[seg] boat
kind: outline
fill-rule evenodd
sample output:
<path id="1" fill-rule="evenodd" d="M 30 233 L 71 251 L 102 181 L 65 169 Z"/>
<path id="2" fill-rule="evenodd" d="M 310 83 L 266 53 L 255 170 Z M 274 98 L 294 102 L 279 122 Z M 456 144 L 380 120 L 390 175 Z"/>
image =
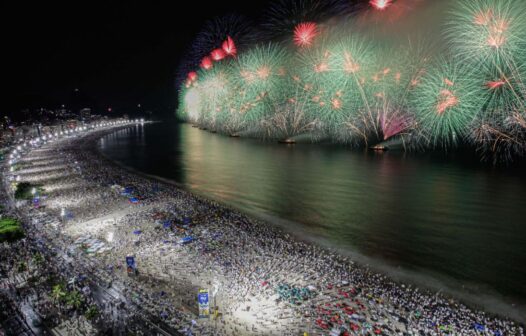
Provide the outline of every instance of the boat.
<path id="1" fill-rule="evenodd" d="M 288 138 L 290 139 L 286 139 L 278 140 L 278 143 L 285 144 L 295 144 L 296 142 L 295 140 Z"/>
<path id="2" fill-rule="evenodd" d="M 384 151 L 388 150 L 388 147 L 386 145 L 378 144 L 369 148 L 372 150 L 377 151 Z"/>

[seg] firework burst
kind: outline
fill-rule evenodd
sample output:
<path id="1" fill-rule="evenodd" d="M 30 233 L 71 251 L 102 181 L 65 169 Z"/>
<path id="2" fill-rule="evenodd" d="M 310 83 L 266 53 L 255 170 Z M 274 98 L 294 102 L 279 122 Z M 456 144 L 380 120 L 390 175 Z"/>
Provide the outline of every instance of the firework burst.
<path id="1" fill-rule="evenodd" d="M 266 119 L 274 113 L 276 101 L 283 86 L 284 80 L 286 73 L 287 54 L 285 50 L 277 45 L 272 44 L 258 46 L 240 55 L 238 59 L 236 72 L 237 85 L 244 88 L 245 91 L 243 107 L 241 111 L 244 115 L 244 120 L 253 127 L 255 131 L 260 131 L 260 121 Z"/>
<path id="2" fill-rule="evenodd" d="M 521 0 L 479 0 L 475 1 L 459 1 L 450 15 L 450 19 L 446 33 L 456 55 L 465 62 L 488 64 L 498 66 L 508 63 L 516 62 L 518 57 L 524 57 L 525 45 L 524 33 L 526 29 L 526 3 Z"/>
<path id="3" fill-rule="evenodd" d="M 346 15 L 352 8 L 349 1 L 342 0 L 276 0 L 264 14 L 263 24 L 262 25 L 265 31 L 268 39 L 274 41 L 280 41 L 289 40 L 294 34 L 298 26 L 303 23 L 314 23 L 318 25 L 328 20 Z"/>
<path id="4" fill-rule="evenodd" d="M 199 68 L 204 57 L 209 56 L 213 50 L 220 48 L 229 56 L 235 56 L 240 49 L 242 50 L 250 45 L 255 39 L 259 39 L 259 32 L 253 28 L 257 25 L 242 16 L 234 14 L 229 14 L 224 16 L 213 19 L 205 23 L 203 29 L 199 32 L 184 56 L 178 70 L 178 74 L 177 83 L 182 83 L 185 79 L 186 74 Z"/>
<path id="5" fill-rule="evenodd" d="M 382 11 L 387 9 L 388 7 L 392 5 L 392 0 L 370 0 L 369 2 L 370 4 L 374 9 Z"/>
<path id="6" fill-rule="evenodd" d="M 470 69 L 447 61 L 438 61 L 423 77 L 419 85 L 412 91 L 412 104 L 417 114 L 418 127 L 427 144 L 433 147 L 442 146 L 447 148 L 458 143 L 468 134 L 475 119 L 479 114 L 481 109 L 480 97 L 481 93 L 481 86 L 477 85 L 476 78 Z"/>
<path id="7" fill-rule="evenodd" d="M 296 26 L 294 30 L 294 43 L 299 47 L 309 47 L 312 45 L 315 38 L 319 34 L 317 24 L 312 22 L 308 22 L 304 23 L 301 23 Z"/>

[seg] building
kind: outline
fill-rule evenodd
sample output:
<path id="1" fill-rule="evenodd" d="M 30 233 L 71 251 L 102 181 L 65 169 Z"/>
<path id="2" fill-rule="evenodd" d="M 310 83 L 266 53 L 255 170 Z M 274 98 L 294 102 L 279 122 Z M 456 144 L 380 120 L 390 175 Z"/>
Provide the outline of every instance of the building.
<path id="1" fill-rule="evenodd" d="M 91 118 L 91 109 L 89 108 L 84 108 L 80 110 L 80 119 L 84 121 L 92 119 Z"/>

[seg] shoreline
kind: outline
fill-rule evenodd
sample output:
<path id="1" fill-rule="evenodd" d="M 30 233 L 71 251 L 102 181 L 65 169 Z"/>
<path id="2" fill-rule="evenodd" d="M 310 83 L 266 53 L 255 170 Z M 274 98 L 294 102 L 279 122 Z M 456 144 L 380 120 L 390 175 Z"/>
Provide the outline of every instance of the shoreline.
<path id="1" fill-rule="evenodd" d="M 198 243 L 175 247 L 163 255 L 163 246 L 156 240 L 166 235 L 151 230 L 151 219 L 137 222 L 136 226 L 144 230 L 144 234 L 151 235 L 147 241 L 147 252 L 158 252 L 161 257 L 167 256 L 167 263 L 161 266 L 174 265 L 169 254 L 177 254 L 189 260 L 177 266 L 195 266 L 202 271 L 213 269 L 226 293 L 217 294 L 221 300 L 225 300 L 222 319 L 225 326 L 223 334 L 239 331 L 234 328 L 246 326 L 242 334 L 267 334 L 265 330 L 274 330 L 273 324 L 265 321 L 249 329 L 246 321 L 253 322 L 252 314 L 258 315 L 258 302 L 266 302 L 259 310 L 276 312 L 288 316 L 287 323 L 279 334 L 285 334 L 293 328 L 295 332 L 304 331 L 317 335 L 325 332 L 318 321 L 324 315 L 323 310 L 338 311 L 340 318 L 334 324 L 344 320 L 363 327 L 367 324 L 381 331 L 395 329 L 425 328 L 430 331 L 445 326 L 459 332 L 470 329 L 470 324 L 482 322 L 490 330 L 490 325 L 509 324 L 510 321 L 485 316 L 486 321 L 476 321 L 480 313 L 469 309 L 460 303 L 438 294 L 427 291 L 421 292 L 369 269 L 368 265 L 357 264 L 346 256 L 331 255 L 335 250 L 291 238 L 282 227 L 254 218 L 222 204 L 191 192 L 170 181 L 143 173 L 122 165 L 102 154 L 98 147 L 99 139 L 116 130 L 82 136 L 80 141 L 72 141 L 61 146 L 51 144 L 51 150 L 75 153 L 82 170 L 90 170 L 89 163 L 81 160 L 102 155 L 107 164 L 96 167 L 112 176 L 122 176 L 124 181 L 132 178 L 138 189 L 146 193 L 153 179 L 161 183 L 159 194 L 151 195 L 136 209 L 118 202 L 119 198 L 109 194 L 108 199 L 115 202 L 108 211 L 97 212 L 99 216 L 89 220 L 112 215 L 126 208 L 133 214 L 151 211 L 169 209 L 186 213 L 183 204 L 191 204 L 198 210 L 192 213 L 192 223 L 196 217 L 198 222 L 190 231 Z M 281 283 L 293 288 L 315 287 L 314 294 L 299 305 L 289 305 L 283 302 L 273 303 L 277 295 L 273 287 Z M 444 309 L 442 303 L 455 306 L 455 323 L 446 323 L 439 317 L 436 326 L 427 326 L 428 318 L 435 319 L 437 305 Z M 116 254 L 138 250 L 126 244 L 133 241 L 128 235 L 114 231 L 115 235 L 122 235 L 125 244 L 115 247 Z M 189 280 L 190 286 L 204 285 L 212 280 L 212 275 L 195 274 Z M 79 223 L 67 223 L 64 229 L 72 238 L 86 221 L 79 217 Z M 137 256 L 139 270 L 143 262 L 155 269 L 155 260 L 149 260 L 147 255 Z M 181 279 L 171 274 L 167 268 L 160 267 L 160 273 L 170 273 L 167 282 L 173 286 Z M 245 290 L 244 299 L 230 302 L 227 296 Z M 349 307 L 359 318 L 344 316 L 343 307 Z M 211 238 L 210 231 L 220 234 L 220 239 Z M 211 215 L 211 210 L 225 217 L 220 219 Z M 220 246 L 210 246 L 211 240 L 219 241 Z M 383 317 L 387 322 L 380 324 L 377 317 Z M 156 272 L 152 269 L 148 275 L 156 278 Z M 205 322 L 204 329 L 214 328 Z M 324 306 L 336 302 L 341 306 Z M 319 303 L 316 309 L 309 308 L 315 303 Z M 118 219 L 117 228 L 124 229 Z M 102 255 L 101 259 L 108 261 L 108 256 Z M 280 255 L 281 249 L 289 255 Z M 159 276 L 154 281 L 161 281 L 163 277 Z M 250 283 L 246 283 L 246 278 L 252 278 Z M 303 318 L 295 318 L 298 312 Z"/>

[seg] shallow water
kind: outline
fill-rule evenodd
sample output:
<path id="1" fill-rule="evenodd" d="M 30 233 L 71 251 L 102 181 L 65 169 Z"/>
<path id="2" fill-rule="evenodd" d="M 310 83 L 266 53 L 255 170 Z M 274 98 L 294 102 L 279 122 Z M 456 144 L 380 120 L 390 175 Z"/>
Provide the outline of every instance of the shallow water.
<path id="1" fill-rule="evenodd" d="M 444 155 L 416 154 L 408 155 L 398 152 L 375 153 L 350 150 L 343 146 L 312 144 L 283 145 L 255 140 L 224 137 L 181 124 L 161 123 L 121 130 L 100 140 L 99 147 L 109 157 L 142 172 L 170 179 L 196 192 L 245 211 L 296 223 L 294 229 L 311 238 L 321 238 L 337 246 L 402 270 L 452 284 L 467 284 L 472 292 L 506 297 L 508 302 L 526 304 L 526 177 L 524 166 L 496 169 L 479 163 L 477 159 L 463 153 Z"/>

